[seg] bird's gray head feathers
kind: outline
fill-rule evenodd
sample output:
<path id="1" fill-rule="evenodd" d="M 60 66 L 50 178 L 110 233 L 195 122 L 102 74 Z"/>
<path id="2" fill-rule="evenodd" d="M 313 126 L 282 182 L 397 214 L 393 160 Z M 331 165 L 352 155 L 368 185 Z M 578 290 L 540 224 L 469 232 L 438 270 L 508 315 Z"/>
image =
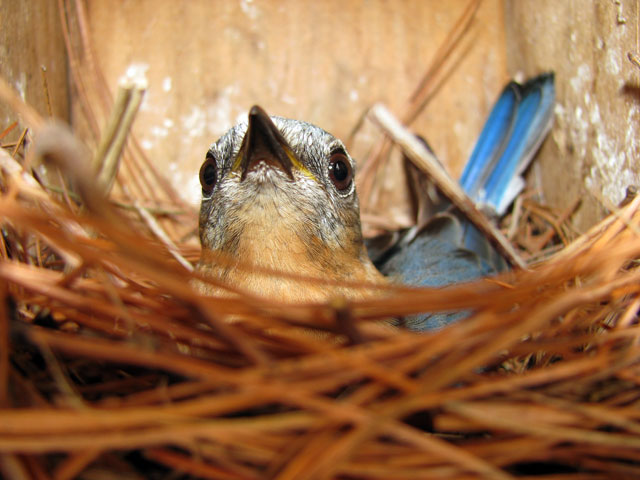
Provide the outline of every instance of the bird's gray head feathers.
<path id="1" fill-rule="evenodd" d="M 200 235 L 203 248 L 234 255 L 241 253 L 244 242 L 256 242 L 257 248 L 263 248 L 268 256 L 281 249 L 294 249 L 298 255 L 304 250 L 311 260 L 325 264 L 324 268 L 336 268 L 327 257 L 327 251 L 343 252 L 356 257 L 366 255 L 362 242 L 358 203 L 353 175 L 356 166 L 341 141 L 320 128 L 305 122 L 278 117 L 268 117 L 260 107 L 253 107 L 249 115 L 249 121 L 236 125 L 211 146 L 200 172 L 203 195 L 200 214 Z"/>

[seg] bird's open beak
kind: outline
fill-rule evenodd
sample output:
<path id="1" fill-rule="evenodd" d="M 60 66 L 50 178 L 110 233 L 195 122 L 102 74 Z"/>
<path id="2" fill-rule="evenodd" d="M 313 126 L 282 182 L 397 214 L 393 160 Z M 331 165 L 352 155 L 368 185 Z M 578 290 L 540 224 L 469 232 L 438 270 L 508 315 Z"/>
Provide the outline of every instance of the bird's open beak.
<path id="1" fill-rule="evenodd" d="M 239 169 L 241 173 L 241 180 L 245 179 L 249 171 L 261 162 L 265 162 L 267 165 L 278 168 L 285 172 L 292 181 L 294 179 L 292 169 L 296 161 L 291 149 L 287 142 L 266 112 L 260 107 L 256 105 L 251 108 L 248 118 L 248 127 L 243 140 L 234 169 Z"/>

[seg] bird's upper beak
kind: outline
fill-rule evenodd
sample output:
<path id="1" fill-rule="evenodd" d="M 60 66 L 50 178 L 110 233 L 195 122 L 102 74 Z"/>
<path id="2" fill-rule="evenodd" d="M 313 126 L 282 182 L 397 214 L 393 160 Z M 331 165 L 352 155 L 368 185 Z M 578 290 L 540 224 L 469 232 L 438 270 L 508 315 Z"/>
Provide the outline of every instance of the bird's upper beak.
<path id="1" fill-rule="evenodd" d="M 261 162 L 265 162 L 269 166 L 281 169 L 293 180 L 292 168 L 298 163 L 288 143 L 265 111 L 257 105 L 251 108 L 248 117 L 248 127 L 242 142 L 234 170 L 239 168 L 241 175 L 241 180 L 245 179 L 249 171 Z"/>

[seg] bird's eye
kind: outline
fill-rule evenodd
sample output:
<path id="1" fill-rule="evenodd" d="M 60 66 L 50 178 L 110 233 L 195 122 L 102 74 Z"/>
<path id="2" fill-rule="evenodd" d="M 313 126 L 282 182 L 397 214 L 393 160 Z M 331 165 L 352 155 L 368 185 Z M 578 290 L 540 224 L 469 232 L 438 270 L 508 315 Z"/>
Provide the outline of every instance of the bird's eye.
<path id="1" fill-rule="evenodd" d="M 346 155 L 342 152 L 334 152 L 331 156 L 329 163 L 329 177 L 335 186 L 337 190 L 342 191 L 346 190 L 350 187 L 353 177 L 353 173 L 351 165 Z"/>
<path id="2" fill-rule="evenodd" d="M 202 188 L 204 193 L 210 193 L 213 189 L 216 183 L 217 179 L 217 167 L 215 159 L 209 154 L 208 154 L 205 161 L 201 167 L 199 175 Z"/>

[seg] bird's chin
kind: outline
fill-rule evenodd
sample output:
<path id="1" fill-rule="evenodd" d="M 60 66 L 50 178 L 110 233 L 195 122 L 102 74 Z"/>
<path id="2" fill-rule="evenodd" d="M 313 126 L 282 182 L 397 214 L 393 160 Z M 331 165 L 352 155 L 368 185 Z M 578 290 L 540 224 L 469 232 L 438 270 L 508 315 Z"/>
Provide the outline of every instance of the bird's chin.
<path id="1" fill-rule="evenodd" d="M 252 167 L 248 172 L 244 181 L 260 186 L 265 185 L 271 185 L 275 186 L 287 183 L 289 180 L 285 172 L 267 162 L 261 161 Z"/>

